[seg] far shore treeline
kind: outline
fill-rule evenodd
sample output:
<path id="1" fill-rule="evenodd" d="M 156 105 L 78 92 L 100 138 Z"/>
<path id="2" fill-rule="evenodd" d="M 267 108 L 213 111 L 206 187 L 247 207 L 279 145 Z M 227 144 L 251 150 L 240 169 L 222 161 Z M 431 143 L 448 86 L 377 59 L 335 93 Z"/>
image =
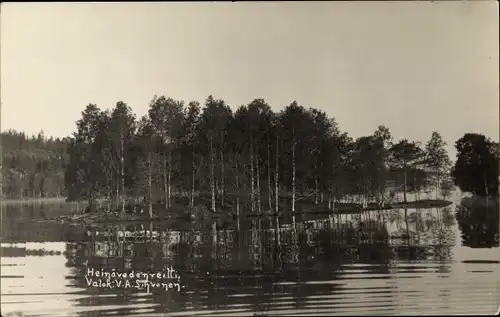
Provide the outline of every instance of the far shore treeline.
<path id="1" fill-rule="evenodd" d="M 401 194 L 405 202 L 408 193 L 428 193 L 437 199 L 446 199 L 457 185 L 462 191 L 481 196 L 498 196 L 499 144 L 480 134 L 467 133 L 455 143 L 457 157 L 453 167 L 445 148 L 446 144 L 439 133 L 430 131 L 428 140 L 394 140 L 388 127 L 381 125 L 370 135 L 354 139 L 340 129 L 334 118 L 329 118 L 325 112 L 293 102 L 277 114 L 263 99 L 255 99 L 249 104 L 233 110 L 222 100 L 209 96 L 203 105 L 155 96 L 146 115 L 138 119 L 128 104 L 119 101 L 112 110 L 101 110 L 97 105 L 89 104 L 83 111 L 72 136 L 61 139 L 47 138 L 42 134 L 31 137 L 16 131 L 2 132 L 2 199 L 64 197 L 69 201 L 84 201 L 91 204 L 104 197 L 123 209 L 128 199 L 141 200 L 148 211 L 160 200 L 163 211 L 182 201 L 187 207 L 202 204 L 214 210 L 237 204 L 250 212 L 277 211 L 282 199 L 289 201 L 287 205 L 292 213 L 296 208 L 296 201 L 306 197 L 315 203 L 355 202 L 365 205 L 375 203 L 381 206 L 392 202 L 396 194 Z"/>

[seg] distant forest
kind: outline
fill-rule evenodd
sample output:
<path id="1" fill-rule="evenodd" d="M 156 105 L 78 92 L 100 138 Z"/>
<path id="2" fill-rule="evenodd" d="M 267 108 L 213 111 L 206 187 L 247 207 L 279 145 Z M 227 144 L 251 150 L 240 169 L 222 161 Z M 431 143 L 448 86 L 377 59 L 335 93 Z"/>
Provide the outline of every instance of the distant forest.
<path id="1" fill-rule="evenodd" d="M 160 201 L 168 208 L 181 197 L 194 207 L 199 197 L 208 196 L 212 210 L 230 203 L 247 204 L 252 211 L 277 210 L 278 199 L 283 196 L 290 197 L 292 212 L 299 197 L 307 197 L 315 201 L 356 201 L 364 205 L 373 202 L 383 205 L 391 201 L 400 192 L 406 200 L 407 193 L 428 193 L 438 198 L 447 197 L 457 185 L 464 191 L 479 195 L 497 195 L 499 145 L 481 134 L 467 133 L 455 143 L 458 154 L 453 167 L 445 148 L 445 143 L 438 132 L 429 131 L 429 139 L 418 142 L 405 139 L 394 140 L 388 128 L 381 125 L 370 135 L 354 139 L 340 130 L 337 121 L 318 109 L 306 108 L 295 101 L 276 114 L 263 99 L 255 99 L 250 104 L 238 107 L 234 112 L 224 101 L 208 96 L 203 106 L 194 101 L 187 103 L 162 96 L 155 96 L 146 115 L 138 119 L 127 104 L 120 101 L 112 110 L 102 110 L 96 105 L 90 104 L 86 106 L 72 136 L 62 139 L 45 138 L 42 134 L 30 137 L 16 131 L 2 132 L 3 179 L 3 198 L 50 197 L 64 196 L 69 201 L 83 200 L 92 203 L 101 198 L 106 198 L 121 206 L 130 198 L 143 200 L 147 204 Z"/>
<path id="2" fill-rule="evenodd" d="M 11 130 L 1 133 L 1 142 L 2 150 L 1 154 L 2 164 L 2 198 L 29 198 L 52 197 L 64 197 L 66 194 L 64 180 L 64 173 L 68 158 L 69 157 L 66 151 L 68 139 L 60 139 L 46 138 L 41 131 L 37 136 L 28 136 L 21 132 Z"/>

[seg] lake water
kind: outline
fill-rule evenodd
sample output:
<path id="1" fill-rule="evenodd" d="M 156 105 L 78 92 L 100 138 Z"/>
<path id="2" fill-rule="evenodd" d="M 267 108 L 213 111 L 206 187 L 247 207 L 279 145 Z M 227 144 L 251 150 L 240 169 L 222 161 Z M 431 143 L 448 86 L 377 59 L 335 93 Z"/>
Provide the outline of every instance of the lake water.
<path id="1" fill-rule="evenodd" d="M 196 315 L 231 316 L 266 315 L 355 315 L 450 314 L 495 314 L 500 306 L 500 255 L 498 245 L 498 207 L 468 213 L 457 203 L 443 209 L 376 211 L 356 216 L 340 215 L 293 229 L 289 227 L 275 230 L 275 223 L 265 220 L 242 224 L 240 232 L 219 230 L 214 231 L 210 225 L 191 224 L 181 230 L 171 223 L 138 223 L 128 227 L 73 228 L 66 225 L 50 223 L 32 223 L 31 219 L 52 217 L 66 212 L 70 205 L 2 206 L 1 315 L 48 316 L 165 316 Z M 98 272 L 146 273 L 171 272 L 169 276 L 150 276 L 149 282 L 158 281 L 162 283 L 135 288 L 136 274 L 129 287 L 125 286 L 125 279 L 109 275 L 115 287 L 92 285 Z M 119 233 L 124 231 L 151 230 L 159 235 L 152 237 L 126 237 Z"/>

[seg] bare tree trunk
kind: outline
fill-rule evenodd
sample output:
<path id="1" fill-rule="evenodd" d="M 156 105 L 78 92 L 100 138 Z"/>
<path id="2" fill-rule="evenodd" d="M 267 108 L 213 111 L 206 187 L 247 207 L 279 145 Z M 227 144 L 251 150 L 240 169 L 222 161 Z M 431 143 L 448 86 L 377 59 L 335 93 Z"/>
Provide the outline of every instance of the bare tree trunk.
<path id="1" fill-rule="evenodd" d="M 251 174 L 251 209 L 252 215 L 255 211 L 255 207 L 254 186 L 254 177 L 253 158 L 253 139 L 251 134 L 250 141 L 250 154 Z"/>
<path id="2" fill-rule="evenodd" d="M 216 224 L 215 220 L 212 224 L 212 231 L 213 243 L 216 247 L 217 241 L 217 233 Z"/>
<path id="3" fill-rule="evenodd" d="M 256 174 L 257 188 L 257 208 L 259 215 L 261 212 L 261 199 L 260 180 L 260 173 L 258 156 L 256 156 L 256 170 L 257 176 Z"/>
<path id="4" fill-rule="evenodd" d="M 411 247 L 410 242 L 411 244 L 410 235 L 408 219 L 408 214 L 406 205 L 404 209 L 405 222 L 406 232 L 408 241 L 407 244 L 409 252 Z"/>
<path id="5" fill-rule="evenodd" d="M 407 201 L 407 169 L 405 164 L 404 169 L 404 202 L 406 205 Z"/>
<path id="6" fill-rule="evenodd" d="M 120 183 L 119 176 L 116 183 L 116 198 L 115 196 L 116 202 L 116 208 L 118 208 L 120 204 L 119 185 Z"/>
<path id="7" fill-rule="evenodd" d="M 92 211 L 93 211 L 94 197 L 94 191 L 91 189 L 90 188 L 88 195 L 88 202 L 89 210 Z"/>
<path id="8" fill-rule="evenodd" d="M 277 245 L 279 246 L 281 245 L 280 230 L 280 224 L 278 215 L 275 216 L 276 222 L 276 235 Z"/>
<path id="9" fill-rule="evenodd" d="M 215 199 L 215 181 L 214 177 L 215 175 L 214 166 L 214 162 L 213 147 L 212 136 L 210 136 L 210 141 L 209 139 L 210 146 L 211 166 L 211 193 L 212 211 L 215 212 L 215 206 L 216 208 Z"/>
<path id="10" fill-rule="evenodd" d="M 416 173 L 413 173 L 413 184 L 414 196 L 414 200 L 418 201 L 419 199 L 419 193 L 417 184 Z"/>
<path id="11" fill-rule="evenodd" d="M 332 190 L 331 197 L 332 198 L 331 205 L 331 210 L 334 211 L 335 209 L 335 201 L 337 198 L 336 191 L 334 194 Z"/>
<path id="12" fill-rule="evenodd" d="M 217 174 L 218 169 L 216 169 L 216 164 L 217 156 L 214 152 L 214 175 L 215 191 L 216 199 L 220 192 L 219 181 L 219 179 L 216 174 Z"/>
<path id="13" fill-rule="evenodd" d="M 194 203 L 195 185 L 195 154 L 194 147 L 193 145 L 192 152 L 192 183 L 191 194 L 191 198 L 190 205 L 192 209 L 194 207 Z"/>
<path id="14" fill-rule="evenodd" d="M 171 180 L 171 173 L 172 157 L 172 153 L 170 148 L 169 146 L 169 150 L 168 173 L 168 183 L 167 202 L 167 207 L 170 208 L 171 206 L 171 191 L 172 187 Z"/>
<path id="15" fill-rule="evenodd" d="M 167 160 L 166 155 L 167 154 L 163 153 L 163 168 L 164 194 L 165 208 L 167 211 L 168 207 L 168 196 L 167 171 Z"/>
<path id="16" fill-rule="evenodd" d="M 293 130 L 292 147 L 292 216 L 293 226 L 295 229 L 295 202 L 296 188 L 295 179 L 296 175 L 295 148 L 295 130 Z"/>
<path id="17" fill-rule="evenodd" d="M 224 158 L 224 131 L 221 131 L 220 144 L 221 144 L 220 149 L 220 153 L 221 177 L 221 189 L 220 193 L 221 197 L 221 207 L 224 208 L 224 197 L 225 187 L 224 168 L 224 163 L 225 165 Z"/>
<path id="18" fill-rule="evenodd" d="M 151 165 L 152 167 L 151 157 L 151 153 L 148 153 L 148 205 L 149 215 L 151 219 L 153 215 L 152 212 L 152 170 Z"/>
<path id="19" fill-rule="evenodd" d="M 239 189 L 240 191 L 239 184 L 240 186 L 239 181 L 239 154 L 237 154 L 236 157 L 236 195 L 237 193 L 236 200 L 236 206 L 237 222 L 237 226 L 238 232 L 240 229 L 240 217 L 239 219 L 240 213 L 240 197 Z"/>
<path id="20" fill-rule="evenodd" d="M 315 203 L 317 206 L 319 199 L 319 192 L 318 179 L 319 178 L 315 177 Z"/>
<path id="21" fill-rule="evenodd" d="M 275 210 L 276 216 L 278 215 L 279 205 L 279 139 L 277 136 L 276 141 L 276 149 L 275 160 L 276 158 L 275 167 Z"/>
<path id="22" fill-rule="evenodd" d="M 271 170 L 270 159 L 271 161 L 270 154 L 270 150 L 269 141 L 267 141 L 267 150 L 268 176 L 268 202 L 269 212 L 272 212 L 272 194 L 271 175 Z"/>
<path id="23" fill-rule="evenodd" d="M 221 151 L 221 205 L 223 209 L 224 207 L 224 159 L 223 148 Z"/>
<path id="24" fill-rule="evenodd" d="M 123 215 L 125 212 L 125 198 L 124 179 L 124 136 L 122 132 L 121 135 L 121 159 L 120 157 L 121 163 L 121 187 L 122 203 L 122 207 L 121 209 Z"/>
<path id="25" fill-rule="evenodd" d="M 437 177 L 436 186 L 435 184 L 436 189 L 435 187 L 436 193 L 436 199 L 438 199 L 438 192 L 440 180 L 440 177 L 438 173 Z"/>
<path id="26" fill-rule="evenodd" d="M 486 202 L 488 202 L 489 196 L 489 191 L 486 175 L 483 171 L 483 177 L 485 189 L 486 198 Z"/>
<path id="27" fill-rule="evenodd" d="M 275 209 L 276 231 L 276 235 L 277 245 L 279 246 L 281 245 L 279 215 L 279 138 L 277 135 L 276 139 L 276 143 L 275 164 Z"/>
<path id="28" fill-rule="evenodd" d="M 110 186 L 109 182 L 107 186 L 108 204 L 108 210 L 107 210 L 108 212 L 111 211 L 112 194 L 111 184 Z"/>

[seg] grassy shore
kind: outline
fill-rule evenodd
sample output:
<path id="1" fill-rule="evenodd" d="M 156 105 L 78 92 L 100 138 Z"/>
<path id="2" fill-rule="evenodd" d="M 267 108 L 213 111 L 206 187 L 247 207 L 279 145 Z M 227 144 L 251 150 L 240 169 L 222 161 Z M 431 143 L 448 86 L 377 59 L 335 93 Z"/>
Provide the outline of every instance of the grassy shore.
<path id="1" fill-rule="evenodd" d="M 452 205 L 452 202 L 450 201 L 438 199 L 437 200 L 425 199 L 426 200 L 411 201 L 405 202 L 407 203 L 401 202 L 387 204 L 384 206 L 378 206 L 375 204 L 370 204 L 365 208 L 358 204 L 354 204 L 353 206 L 340 206 L 338 213 L 353 213 L 366 211 L 379 210 L 387 210 L 402 209 L 406 208 L 411 209 L 441 208 L 443 208 Z"/>
<path id="2" fill-rule="evenodd" d="M 199 222 L 216 222 L 223 227 L 233 227 L 237 220 L 236 209 L 233 204 L 226 203 L 224 208 L 219 208 L 214 212 L 209 211 L 210 199 L 202 198 L 193 210 L 188 206 L 188 202 L 181 199 L 176 200 L 168 210 L 160 203 L 153 204 L 153 218 L 149 217 L 147 210 L 141 204 L 126 206 L 125 214 L 121 214 L 121 208 L 109 211 L 105 208 L 101 208 L 94 211 L 81 214 L 68 215 L 55 219 L 45 219 L 41 221 L 52 221 L 62 223 L 75 223 L 88 224 L 106 223 L 111 224 L 116 223 L 148 221 L 161 221 L 168 220 L 182 223 Z M 351 214 L 374 210 L 415 209 L 442 208 L 449 206 L 452 202 L 444 200 L 423 200 L 404 203 L 399 202 L 386 205 L 382 207 L 370 203 L 365 209 L 361 204 L 351 203 L 336 203 L 332 211 L 326 202 L 316 204 L 313 200 L 302 200 L 296 202 L 296 221 L 321 219 L 330 214 Z M 278 216 L 283 224 L 289 222 L 291 217 L 291 203 L 287 198 L 283 197 L 278 214 L 273 211 L 266 210 L 262 207 L 263 212 L 255 214 L 244 212 L 239 216 L 239 220 L 274 217 Z M 241 210 L 248 210 L 248 206 L 241 205 Z"/>
<path id="3" fill-rule="evenodd" d="M 39 197 L 35 198 L 29 197 L 24 198 L 13 198 L 15 199 L 8 198 L 4 198 L 0 199 L 0 204 L 12 205 L 16 205 L 23 204 L 27 205 L 40 204 L 55 204 L 53 203 L 61 204 L 65 203 L 66 204 L 73 204 L 77 205 L 86 206 L 87 202 L 86 201 L 74 202 L 67 202 L 65 197 Z M 97 200 L 97 203 L 103 204 L 106 200 L 101 198 Z"/>
<path id="4" fill-rule="evenodd" d="M 0 201 L 1 204 L 8 205 L 30 204 L 40 204 L 61 203 L 65 203 L 66 199 L 65 197 L 44 197 L 40 198 L 28 198 L 18 199 L 20 198 L 14 199 L 6 199 L 2 198 Z"/>

